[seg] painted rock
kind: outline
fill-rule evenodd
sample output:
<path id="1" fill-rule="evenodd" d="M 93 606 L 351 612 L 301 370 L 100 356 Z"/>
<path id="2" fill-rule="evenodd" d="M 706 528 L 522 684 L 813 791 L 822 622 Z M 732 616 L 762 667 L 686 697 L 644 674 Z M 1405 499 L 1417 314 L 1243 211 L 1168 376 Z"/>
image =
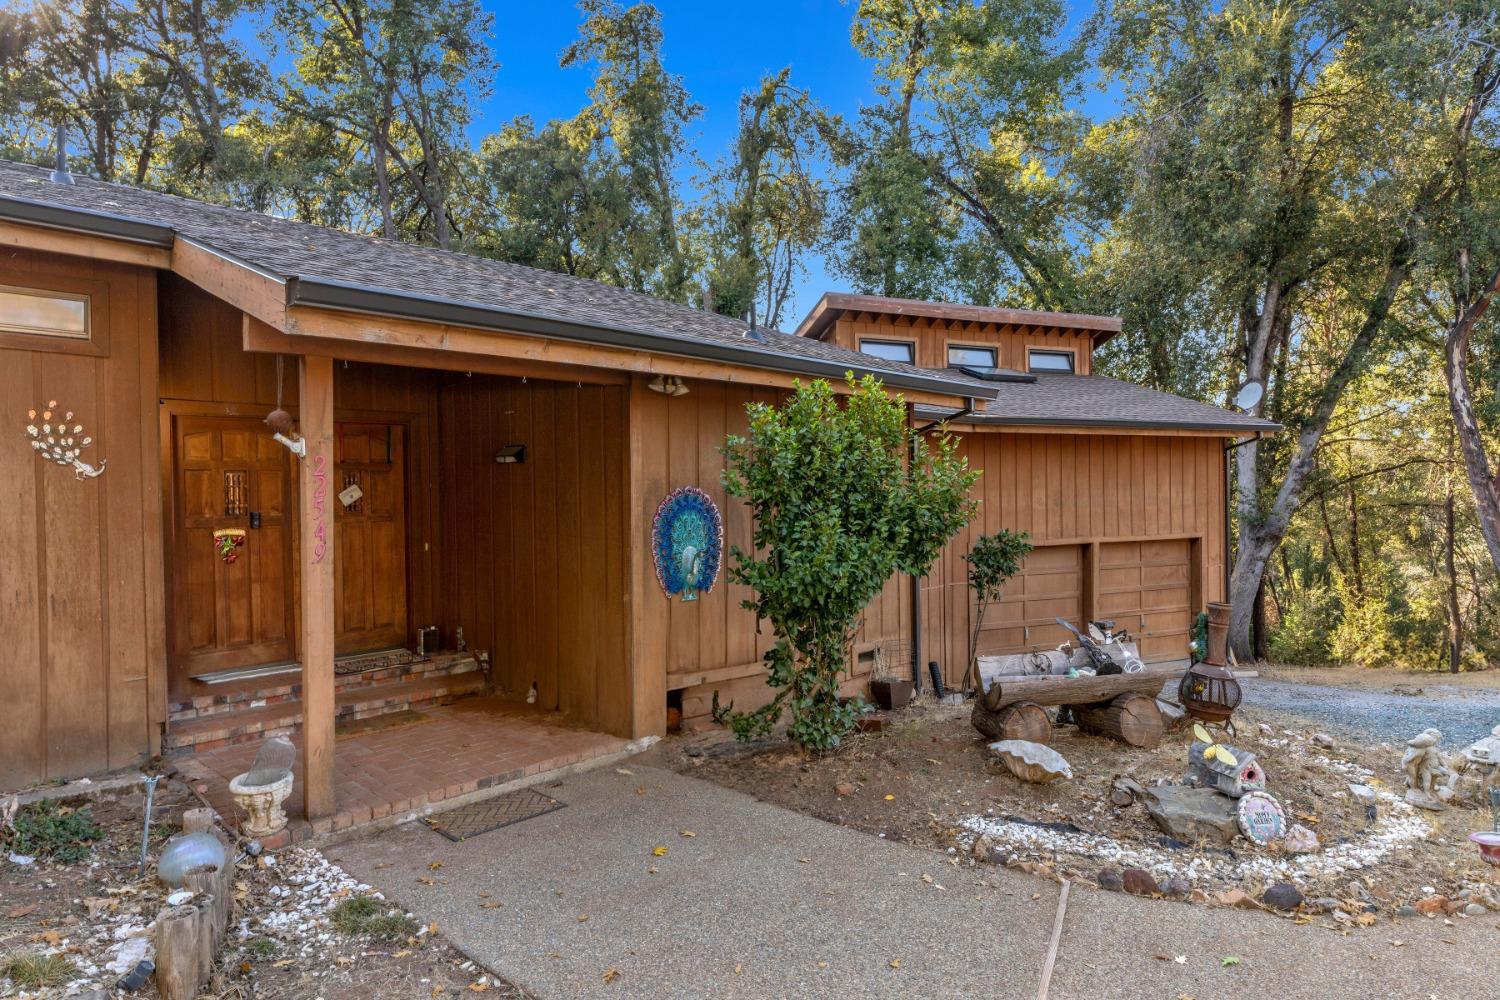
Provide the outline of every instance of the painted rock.
<path id="1" fill-rule="evenodd" d="M 1240 831 L 1250 840 L 1260 846 L 1265 846 L 1285 836 L 1287 829 L 1285 812 L 1279 802 L 1266 792 L 1250 792 L 1238 800 L 1236 811 L 1237 821 Z"/>

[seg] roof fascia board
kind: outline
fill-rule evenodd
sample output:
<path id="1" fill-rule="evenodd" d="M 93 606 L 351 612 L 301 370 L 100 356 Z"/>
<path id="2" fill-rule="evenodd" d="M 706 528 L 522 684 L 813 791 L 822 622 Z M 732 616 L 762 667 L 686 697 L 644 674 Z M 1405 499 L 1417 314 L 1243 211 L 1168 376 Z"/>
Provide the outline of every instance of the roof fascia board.
<path id="1" fill-rule="evenodd" d="M 793 357 L 750 348 L 742 348 L 665 333 L 563 320 L 519 310 L 505 310 L 458 300 L 425 297 L 323 279 L 293 278 L 288 283 L 287 304 L 504 332 L 527 334 L 630 350 L 636 350 L 841 381 L 849 371 L 873 375 L 887 386 L 921 391 L 951 398 L 994 399 L 995 390 L 947 379 L 872 369 L 859 369 L 849 364 L 814 358 Z"/>
<path id="2" fill-rule="evenodd" d="M 1281 425 L 1265 420 L 1252 425 L 1187 421 L 1156 420 L 1148 421 L 1088 417 L 1072 418 L 1053 418 L 1010 416 L 991 410 L 988 414 L 964 417 L 961 422 L 972 425 L 978 429 L 999 429 L 1011 427 L 1034 428 L 1097 428 L 1105 430 L 1150 430 L 1199 431 L 1216 435 L 1225 434 L 1241 437 L 1274 434 L 1283 429 Z M 919 406 L 919 415 L 949 419 L 957 419 L 957 412 L 943 414 L 938 410 Z"/>

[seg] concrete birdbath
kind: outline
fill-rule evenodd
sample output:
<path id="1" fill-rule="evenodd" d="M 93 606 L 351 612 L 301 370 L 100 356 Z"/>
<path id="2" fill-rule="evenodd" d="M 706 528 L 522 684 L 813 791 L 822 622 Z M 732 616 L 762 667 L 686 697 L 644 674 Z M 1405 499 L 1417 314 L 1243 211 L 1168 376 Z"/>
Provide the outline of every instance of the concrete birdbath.
<path id="1" fill-rule="evenodd" d="M 288 822 L 282 805 L 293 787 L 292 764 L 295 758 L 295 748 L 286 737 L 275 737 L 266 741 L 258 753 L 251 770 L 237 776 L 230 782 L 229 791 L 245 817 L 241 824 L 241 831 L 246 837 L 263 838 L 281 830 Z"/>

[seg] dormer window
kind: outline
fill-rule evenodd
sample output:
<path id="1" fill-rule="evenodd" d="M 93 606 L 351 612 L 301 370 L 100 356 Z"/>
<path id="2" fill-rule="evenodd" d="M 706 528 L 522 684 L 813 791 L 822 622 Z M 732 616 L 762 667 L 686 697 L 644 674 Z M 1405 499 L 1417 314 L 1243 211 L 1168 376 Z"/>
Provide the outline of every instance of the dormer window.
<path id="1" fill-rule="evenodd" d="M 899 362 L 910 364 L 914 363 L 915 353 L 915 347 L 914 342 L 861 339 L 859 343 L 860 352 L 883 360 Z"/>
<path id="2" fill-rule="evenodd" d="M 1030 349 L 1028 353 L 1028 371 L 1035 373 L 1063 373 L 1070 374 L 1075 372 L 1075 354 L 1071 351 Z"/>
<path id="3" fill-rule="evenodd" d="M 961 367 L 994 368 L 998 367 L 996 349 L 992 347 L 982 347 L 958 345 L 948 345 L 947 350 L 947 363 L 949 367 Z"/>

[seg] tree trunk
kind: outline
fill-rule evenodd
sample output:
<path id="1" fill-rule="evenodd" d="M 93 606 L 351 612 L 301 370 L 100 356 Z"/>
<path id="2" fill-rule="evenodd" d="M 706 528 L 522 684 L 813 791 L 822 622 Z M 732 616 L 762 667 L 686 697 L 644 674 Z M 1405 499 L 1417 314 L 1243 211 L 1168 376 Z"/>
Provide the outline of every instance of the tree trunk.
<path id="1" fill-rule="evenodd" d="M 1480 295 L 1461 312 L 1449 329 L 1445 344 L 1445 370 L 1452 416 L 1470 487 L 1473 494 L 1481 531 L 1496 571 L 1500 573 L 1500 492 L 1484 447 L 1468 382 L 1468 351 L 1473 328 L 1500 288 L 1500 268 L 1492 274 Z"/>
<path id="2" fill-rule="evenodd" d="M 1455 555 L 1455 501 L 1450 470 L 1448 487 L 1445 499 L 1445 565 L 1447 576 L 1447 601 L 1449 641 L 1448 669 L 1452 674 L 1460 673 L 1463 638 L 1463 627 L 1459 597 Z"/>
<path id="3" fill-rule="evenodd" d="M 1391 248 L 1384 280 L 1362 323 L 1340 363 L 1326 381 L 1312 413 L 1301 426 L 1288 468 L 1269 510 L 1261 515 L 1255 496 L 1239 496 L 1240 526 L 1240 548 L 1231 574 L 1230 589 L 1231 616 L 1230 643 L 1237 659 L 1253 659 L 1252 623 L 1255 601 L 1268 561 L 1284 537 L 1314 464 L 1319 443 L 1347 386 L 1364 370 L 1371 350 L 1401 287 L 1406 283 L 1416 243 L 1416 211 L 1403 234 Z M 1429 201 L 1435 184 L 1430 184 L 1418 201 L 1418 209 Z M 1246 488 L 1247 470 L 1241 457 L 1241 490 Z M 1254 490 L 1253 457 L 1248 477 Z M 1249 452 L 1255 445 L 1244 445 L 1239 452 Z"/>

